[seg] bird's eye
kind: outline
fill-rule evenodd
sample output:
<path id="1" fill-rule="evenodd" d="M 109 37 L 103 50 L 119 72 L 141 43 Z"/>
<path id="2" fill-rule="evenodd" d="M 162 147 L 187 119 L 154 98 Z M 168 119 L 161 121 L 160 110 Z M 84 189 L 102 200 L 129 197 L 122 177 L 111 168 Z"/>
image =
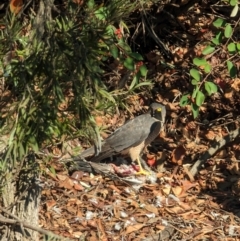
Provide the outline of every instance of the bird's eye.
<path id="1" fill-rule="evenodd" d="M 160 112 L 161 112 L 162 108 L 158 108 L 157 111 Z"/>

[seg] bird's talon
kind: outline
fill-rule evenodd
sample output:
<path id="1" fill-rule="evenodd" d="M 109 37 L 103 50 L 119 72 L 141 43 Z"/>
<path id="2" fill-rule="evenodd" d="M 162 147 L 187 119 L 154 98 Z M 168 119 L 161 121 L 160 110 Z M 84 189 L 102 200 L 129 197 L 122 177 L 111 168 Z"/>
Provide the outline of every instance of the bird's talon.
<path id="1" fill-rule="evenodd" d="M 142 175 L 149 176 L 151 173 L 143 169 L 141 169 L 135 174 L 138 175 Z"/>

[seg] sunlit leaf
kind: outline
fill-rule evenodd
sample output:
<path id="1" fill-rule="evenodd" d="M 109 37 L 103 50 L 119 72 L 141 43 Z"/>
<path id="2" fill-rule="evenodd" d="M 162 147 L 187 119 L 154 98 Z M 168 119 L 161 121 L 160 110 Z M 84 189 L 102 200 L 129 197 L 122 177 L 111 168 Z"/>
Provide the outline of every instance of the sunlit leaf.
<path id="1" fill-rule="evenodd" d="M 215 51 L 215 47 L 208 45 L 210 46 L 208 46 L 202 51 L 203 55 L 207 55 Z"/>
<path id="2" fill-rule="evenodd" d="M 196 66 L 204 66 L 207 62 L 205 59 L 201 58 L 195 58 L 194 57 L 193 62 Z"/>
<path id="3" fill-rule="evenodd" d="M 208 95 L 210 95 L 217 92 L 218 88 L 217 90 L 217 85 L 212 82 L 206 81 L 204 85 L 205 87 L 206 92 L 207 90 Z"/>
<path id="4" fill-rule="evenodd" d="M 191 84 L 194 85 L 198 85 L 199 82 L 195 79 L 192 79 Z"/>
<path id="5" fill-rule="evenodd" d="M 211 38 L 213 39 L 211 40 L 213 44 L 214 43 L 215 45 L 219 45 L 220 43 L 219 39 L 215 38 Z"/>
<path id="6" fill-rule="evenodd" d="M 228 44 L 227 48 L 229 52 L 229 53 L 234 54 L 236 51 L 236 44 L 232 42 L 229 44 Z"/>
<path id="7" fill-rule="evenodd" d="M 224 34 L 226 38 L 230 38 L 232 34 L 232 30 L 233 32 L 231 25 L 229 24 L 227 24 L 225 29 Z"/>
<path id="8" fill-rule="evenodd" d="M 200 107 L 203 103 L 205 99 L 205 96 L 200 90 L 197 92 L 196 101 L 197 106 L 199 106 Z"/>
<path id="9" fill-rule="evenodd" d="M 133 79 L 129 88 L 129 90 L 132 90 L 137 83 L 138 83 L 139 79 L 136 74 Z"/>
<path id="10" fill-rule="evenodd" d="M 199 71 L 198 70 L 193 68 L 193 69 L 190 70 L 190 74 L 196 81 L 200 81 L 200 76 L 201 78 Z"/>
<path id="11" fill-rule="evenodd" d="M 230 5 L 233 6 L 237 5 L 238 4 L 238 0 L 230 0 Z"/>
<path id="12" fill-rule="evenodd" d="M 95 13 L 96 17 L 100 20 L 106 20 L 109 14 L 108 12 L 109 10 L 105 7 L 101 7 L 95 11 Z"/>
<path id="13" fill-rule="evenodd" d="M 206 73 L 210 73 L 211 71 L 211 65 L 207 63 L 204 67 L 205 74 Z"/>
<path id="14" fill-rule="evenodd" d="M 197 85 L 194 89 L 193 93 L 192 94 L 192 98 L 195 99 L 197 94 L 199 90 L 199 87 Z"/>
<path id="15" fill-rule="evenodd" d="M 150 86 L 153 84 L 149 81 L 145 81 L 147 82 L 142 82 L 136 85 L 135 86 L 134 88 L 136 89 L 143 86 Z"/>
<path id="16" fill-rule="evenodd" d="M 223 19 L 219 18 L 213 22 L 213 25 L 216 27 L 221 27 L 225 25 L 226 21 Z"/>
<path id="17" fill-rule="evenodd" d="M 238 4 L 236 4 L 233 9 L 230 15 L 230 17 L 235 17 L 237 14 L 239 10 L 239 8 Z"/>
<path id="18" fill-rule="evenodd" d="M 146 65 L 142 65 L 139 70 L 141 74 L 141 76 L 145 77 L 147 74 L 147 70 L 148 72 Z"/>
<path id="19" fill-rule="evenodd" d="M 236 46 L 237 46 L 237 50 L 240 51 L 240 43 L 237 43 Z"/>

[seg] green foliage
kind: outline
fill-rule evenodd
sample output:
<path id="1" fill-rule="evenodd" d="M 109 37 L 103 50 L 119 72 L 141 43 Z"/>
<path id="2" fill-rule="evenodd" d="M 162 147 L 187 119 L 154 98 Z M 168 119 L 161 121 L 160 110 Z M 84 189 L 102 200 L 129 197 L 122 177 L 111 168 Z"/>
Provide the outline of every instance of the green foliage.
<path id="1" fill-rule="evenodd" d="M 232 27 L 232 25 L 222 18 L 218 18 L 213 22 L 213 26 L 216 27 L 216 33 L 211 40 L 211 42 L 203 49 L 202 53 L 203 57 L 201 58 L 193 58 L 193 64 L 199 69 L 192 68 L 190 71 L 190 75 L 192 78 L 191 82 L 192 88 L 192 93 L 188 93 L 182 96 L 180 102 L 180 106 L 185 106 L 191 104 L 192 112 L 195 119 L 199 113 L 199 109 L 204 102 L 207 96 L 210 96 L 218 91 L 217 85 L 210 81 L 211 75 L 214 71 L 213 66 L 207 61 L 205 56 L 212 55 L 219 52 L 219 51 L 224 52 L 227 50 L 229 56 L 238 55 L 239 57 L 240 51 L 240 45 L 238 41 L 234 41 L 233 35 L 235 30 L 237 26 Z M 226 59 L 225 63 L 230 77 L 235 78 L 237 74 L 237 69 L 233 62 L 227 59 Z M 234 0 L 229 0 L 229 4 L 234 7 L 230 17 L 236 16 L 238 9 L 238 2 Z"/>
<path id="2" fill-rule="evenodd" d="M 99 131 L 96 127 L 92 113 L 97 110 L 114 111 L 117 104 L 129 94 L 145 85 L 151 85 L 148 81 L 141 82 L 142 77 L 146 78 L 147 72 L 146 66 L 139 62 L 143 60 L 141 55 L 132 51 L 121 31 L 116 34 L 117 27 L 129 31 L 123 21 L 138 6 L 130 1 L 122 0 L 114 0 L 106 3 L 102 6 L 98 6 L 94 1 L 87 1 L 81 6 L 69 1 L 65 6 L 64 13 L 60 14 L 53 19 L 41 17 L 28 16 L 23 24 L 20 18 L 8 15 L 4 16 L 3 23 L 5 27 L 1 31 L 0 40 L 0 50 L 3 57 L 0 61 L 0 76 L 5 79 L 6 89 L 9 90 L 5 113 L 1 113 L 0 124 L 0 131 L 9 135 L 6 152 L 4 158 L 5 160 L 9 158 L 15 161 L 21 159 L 31 150 L 36 152 L 42 147 L 70 137 L 80 136 L 100 140 Z M 128 88 L 110 92 L 107 85 L 103 80 L 104 72 L 109 71 L 108 64 L 113 57 L 129 71 L 132 78 Z"/>

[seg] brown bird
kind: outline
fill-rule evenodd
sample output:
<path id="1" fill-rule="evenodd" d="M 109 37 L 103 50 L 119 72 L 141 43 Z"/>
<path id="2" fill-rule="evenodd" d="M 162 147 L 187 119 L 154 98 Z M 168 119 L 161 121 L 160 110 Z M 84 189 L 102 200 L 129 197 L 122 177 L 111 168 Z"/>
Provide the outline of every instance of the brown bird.
<path id="1" fill-rule="evenodd" d="M 149 173 L 143 169 L 140 156 L 145 146 L 149 145 L 158 135 L 165 121 L 166 114 L 166 110 L 165 106 L 159 103 L 152 103 L 147 113 L 138 116 L 128 121 L 123 125 L 117 129 L 107 138 L 103 141 L 102 145 L 101 150 L 97 155 L 92 157 L 90 161 L 93 162 L 99 162 L 106 158 L 120 153 L 124 155 L 129 155 L 132 161 L 137 161 L 140 168 L 139 172 L 136 174 L 143 174 L 147 175 Z M 95 148 L 94 146 L 84 151 L 78 156 L 75 157 L 71 160 L 77 161 L 86 157 L 96 154 Z"/>

